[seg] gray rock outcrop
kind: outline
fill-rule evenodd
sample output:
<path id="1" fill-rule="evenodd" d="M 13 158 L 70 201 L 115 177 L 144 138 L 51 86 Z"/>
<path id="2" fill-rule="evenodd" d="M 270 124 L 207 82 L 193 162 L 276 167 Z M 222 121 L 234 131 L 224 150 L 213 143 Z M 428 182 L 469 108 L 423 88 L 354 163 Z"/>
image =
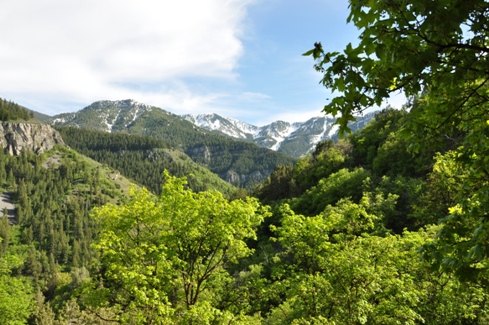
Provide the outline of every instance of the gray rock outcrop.
<path id="1" fill-rule="evenodd" d="M 266 178 L 271 172 L 272 171 L 264 171 L 268 173 L 267 175 L 263 175 L 260 171 L 255 171 L 250 174 L 239 174 L 236 172 L 232 170 L 228 170 L 224 175 L 221 175 L 221 178 L 232 184 L 236 186 L 239 186 L 244 183 L 251 181 L 252 182 L 258 183 L 263 182 Z"/>
<path id="2" fill-rule="evenodd" d="M 41 153 L 52 148 L 57 144 L 64 144 L 63 140 L 58 132 L 50 126 L 45 124 L 29 123 L 14 123 L 4 122 L 0 124 L 0 142 L 5 151 L 12 155 L 19 155 L 22 149 L 30 150 L 37 154 Z"/>
<path id="3" fill-rule="evenodd" d="M 187 150 L 187 154 L 195 159 L 196 157 L 198 161 L 205 164 L 209 164 L 211 159 L 211 153 L 209 149 L 206 145 L 199 145 L 194 147 Z"/>

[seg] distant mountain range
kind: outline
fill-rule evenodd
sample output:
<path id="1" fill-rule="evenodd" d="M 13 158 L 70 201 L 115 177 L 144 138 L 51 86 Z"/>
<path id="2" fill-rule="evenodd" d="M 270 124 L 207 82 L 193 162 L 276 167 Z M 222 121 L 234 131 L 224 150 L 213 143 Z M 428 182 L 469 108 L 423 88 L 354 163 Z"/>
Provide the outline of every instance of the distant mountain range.
<path id="1" fill-rule="evenodd" d="M 216 114 L 204 114 L 194 115 L 186 114 L 183 118 L 204 129 L 232 137 L 238 139 L 252 142 L 258 145 L 275 151 L 282 152 L 297 158 L 314 150 L 317 144 L 321 141 L 329 139 L 338 140 L 338 125 L 335 125 L 336 118 L 330 118 L 325 116 L 312 118 L 304 122 L 298 122 L 292 123 L 281 121 L 276 121 L 270 124 L 260 127 L 249 124 L 235 119 L 222 117 Z M 357 120 L 348 124 L 353 132 L 362 128 L 375 116 L 376 112 L 372 112 L 361 116 L 357 116 Z"/>
<path id="2" fill-rule="evenodd" d="M 113 133 L 123 133 L 150 136 L 167 142 L 171 147 L 181 150 L 194 161 L 205 167 L 223 179 L 236 186 L 250 188 L 255 184 L 262 182 L 273 170 L 278 165 L 294 164 L 295 159 L 291 156 L 258 146 L 250 141 L 237 140 L 227 136 L 206 130 L 193 124 L 182 117 L 168 112 L 160 108 L 139 103 L 132 100 L 121 100 L 117 101 L 98 101 L 77 112 L 60 114 L 52 117 L 39 117 L 46 122 L 56 126 L 69 126 L 91 130 L 103 131 Z"/>
<path id="3" fill-rule="evenodd" d="M 258 127 L 235 119 L 222 117 L 216 114 L 185 115 L 181 116 L 168 112 L 160 108 L 144 104 L 129 99 L 113 101 L 98 101 L 76 112 L 59 114 L 52 117 L 37 114 L 37 118 L 55 126 L 67 126 L 113 133 L 123 133 L 149 136 L 166 141 L 171 147 L 181 150 L 192 159 L 235 186 L 251 188 L 255 184 L 262 182 L 273 170 L 278 165 L 293 164 L 297 158 L 312 151 L 321 140 L 338 138 L 338 126 L 334 124 L 337 119 L 326 117 L 314 117 L 305 122 L 290 123 L 282 121 L 277 121 L 265 126 Z M 362 128 L 375 116 L 375 112 L 357 117 L 357 121 L 350 124 L 350 128 L 354 131 Z"/>
<path id="4" fill-rule="evenodd" d="M 161 134 L 157 129 L 162 127 L 175 129 L 179 129 L 178 134 L 184 129 L 189 129 L 184 125 L 183 120 L 188 121 L 203 130 L 233 138 L 239 140 L 254 143 L 258 146 L 276 151 L 297 158 L 312 151 L 319 142 L 328 139 L 338 140 L 338 126 L 334 124 L 337 119 L 324 116 L 315 117 L 303 122 L 296 122 L 292 123 L 281 121 L 277 121 L 264 126 L 256 126 L 231 118 L 223 117 L 213 113 L 194 115 L 188 114 L 180 116 L 168 112 L 159 108 L 139 103 L 133 100 L 121 100 L 117 101 L 97 101 L 79 112 L 59 114 L 53 117 L 42 116 L 41 119 L 54 125 L 67 126 L 75 126 L 109 132 L 124 132 L 148 135 Z M 353 132 L 362 128 L 375 116 L 376 112 L 372 112 L 358 117 L 356 121 L 349 124 Z M 180 145 L 174 141 L 169 140 L 172 145 Z M 191 132 L 199 132 L 199 129 L 195 129 Z M 162 139 L 166 137 L 156 136 Z M 139 128 L 144 125 L 143 129 Z"/>

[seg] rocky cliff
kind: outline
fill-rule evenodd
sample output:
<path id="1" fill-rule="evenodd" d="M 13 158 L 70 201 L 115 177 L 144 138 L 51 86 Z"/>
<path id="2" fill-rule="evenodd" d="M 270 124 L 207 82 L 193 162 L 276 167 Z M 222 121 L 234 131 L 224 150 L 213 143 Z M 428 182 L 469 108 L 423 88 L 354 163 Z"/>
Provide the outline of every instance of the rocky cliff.
<path id="1" fill-rule="evenodd" d="M 11 123 L 5 122 L 0 124 L 0 142 L 5 151 L 12 155 L 19 155 L 22 149 L 30 150 L 38 154 L 50 149 L 59 143 L 64 143 L 59 133 L 49 125 L 37 123 Z"/>

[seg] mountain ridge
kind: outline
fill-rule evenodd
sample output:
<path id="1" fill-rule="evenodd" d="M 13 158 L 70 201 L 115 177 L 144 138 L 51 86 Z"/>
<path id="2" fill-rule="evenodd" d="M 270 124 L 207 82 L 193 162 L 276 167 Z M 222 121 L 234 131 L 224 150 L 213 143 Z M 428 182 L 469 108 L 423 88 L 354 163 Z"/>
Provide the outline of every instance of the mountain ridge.
<path id="1" fill-rule="evenodd" d="M 79 127 L 76 116 L 92 111 L 100 114 L 96 120 L 96 125 L 86 125 L 86 118 L 81 119 L 85 128 L 101 130 L 108 132 L 125 132 L 132 133 L 129 129 L 136 120 L 145 116 L 155 109 L 173 118 L 180 118 L 201 129 L 201 134 L 205 137 L 205 131 L 243 141 L 253 143 L 259 146 L 297 158 L 312 152 L 319 142 L 330 139 L 339 140 L 338 127 L 335 123 L 337 119 L 332 117 L 324 116 L 313 117 L 303 122 L 289 122 L 278 120 L 263 126 L 257 126 L 237 119 L 221 116 L 215 113 L 189 114 L 178 115 L 154 106 L 140 103 L 132 99 L 124 100 L 105 100 L 97 101 L 86 107 L 76 112 L 59 114 L 54 116 L 47 122 L 54 125 L 71 126 Z M 353 132 L 364 127 L 379 111 L 376 111 L 356 116 L 357 120 L 350 122 L 349 126 Z M 138 134 L 149 135 L 143 132 L 134 132 Z M 160 127 L 168 126 L 163 123 Z M 194 130 L 199 132 L 199 128 Z"/>
<path id="2" fill-rule="evenodd" d="M 238 141 L 229 137 L 217 134 L 199 127 L 180 116 L 166 111 L 160 108 L 139 103 L 130 99 L 115 101 L 97 101 L 77 112 L 59 114 L 52 117 L 48 122 L 56 127 L 68 126 L 115 133 L 119 132 L 123 133 L 150 136 L 167 142 L 173 147 L 181 150 L 189 155 L 191 159 L 207 168 L 220 177 L 236 186 L 250 188 L 255 184 L 262 182 L 274 169 L 277 165 L 292 164 L 296 161 L 293 157 L 261 147 L 249 141 Z"/>
<path id="3" fill-rule="evenodd" d="M 331 139 L 336 140 L 339 138 L 338 131 L 338 125 L 335 124 L 336 118 L 324 116 L 313 117 L 304 122 L 287 122 L 279 120 L 260 127 L 231 118 L 226 118 L 214 113 L 208 113 L 204 114 L 186 114 L 181 116 L 196 125 L 206 130 L 238 139 L 252 142 L 258 145 L 278 152 L 282 152 L 297 158 L 314 150 L 315 146 L 321 141 Z M 350 123 L 350 128 L 354 131 L 362 128 L 374 117 L 377 112 L 371 112 L 362 116 L 358 116 L 356 121 Z"/>

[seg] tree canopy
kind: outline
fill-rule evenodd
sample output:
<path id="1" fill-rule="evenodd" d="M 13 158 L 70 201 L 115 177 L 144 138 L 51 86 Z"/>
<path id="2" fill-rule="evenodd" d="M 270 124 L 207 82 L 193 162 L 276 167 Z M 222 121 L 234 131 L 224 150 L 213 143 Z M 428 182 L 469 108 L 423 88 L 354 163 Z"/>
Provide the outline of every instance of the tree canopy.
<path id="1" fill-rule="evenodd" d="M 489 79 L 489 63 L 485 58 L 489 49 L 487 43 L 489 30 L 487 13 L 489 9 L 489 4 L 483 0 L 443 0 L 425 1 L 421 0 L 379 1 L 351 0 L 348 22 L 353 23 L 361 32 L 358 45 L 348 44 L 343 52 L 325 52 L 321 43 L 316 43 L 314 48 L 304 54 L 311 55 L 316 61 L 315 68 L 324 74 L 321 84 L 340 94 L 324 107 L 324 113 L 340 114 L 339 123 L 344 131 L 347 127 L 346 123 L 353 118 L 353 113 L 363 111 L 367 108 L 376 105 L 380 106 L 392 93 L 403 91 L 407 97 L 418 97 L 423 93 L 429 93 L 429 105 L 424 110 L 431 115 L 441 115 L 437 121 L 447 123 L 475 106 L 487 102 L 487 83 Z"/>
<path id="2" fill-rule="evenodd" d="M 489 2 L 482 0 L 425 0 L 379 1 L 351 0 L 348 22 L 353 23 L 360 31 L 360 39 L 357 45 L 348 44 L 343 52 L 325 52 L 321 43 L 316 43 L 314 48 L 304 54 L 314 56 L 316 70 L 323 73 L 322 84 L 338 94 L 324 108 L 325 113 L 342 114 L 338 121 L 341 131 L 347 131 L 347 121 L 354 119 L 353 115 L 375 105 L 381 105 L 391 94 L 402 91 L 409 100 L 408 106 L 409 112 L 402 132 L 411 151 L 424 150 L 430 145 L 442 142 L 450 142 L 453 153 L 438 157 L 439 166 L 449 166 L 450 170 L 446 173 L 459 184 L 453 196 L 454 201 L 434 244 L 429 246 L 425 255 L 438 265 L 466 274 L 468 269 L 474 271 L 486 268 L 489 247 L 486 243 L 489 233 L 485 222 L 489 208 L 489 122 L 487 114 L 489 110 L 489 62 L 486 58 L 489 48 Z"/>
<path id="3" fill-rule="evenodd" d="M 267 210 L 259 205 L 256 199 L 227 201 L 219 192 L 209 191 L 197 193 L 185 188 L 186 182 L 185 178 L 175 178 L 165 172 L 166 182 L 159 197 L 155 197 L 146 190 L 134 190 L 128 203 L 120 206 L 108 205 L 95 210 L 94 216 L 101 226 L 100 241 L 94 246 L 100 250 L 100 260 L 102 265 L 100 283 L 105 283 L 104 287 L 95 282 L 97 289 L 93 292 L 97 298 L 106 297 L 115 308 L 122 311 L 118 320 L 128 324 L 131 319 L 143 323 L 154 324 L 193 323 L 197 318 L 222 319 L 227 318 L 225 309 L 220 311 L 215 307 L 225 304 L 217 294 L 217 288 L 228 282 L 231 277 L 227 270 L 230 264 L 236 263 L 253 252 L 247 245 L 245 240 L 256 239 L 255 230 L 268 214 Z"/>
<path id="4" fill-rule="evenodd" d="M 19 119 L 22 120 L 28 120 L 33 117 L 33 113 L 27 109 L 11 101 L 8 101 L 4 99 L 0 98 L 0 121 L 4 121 L 15 120 Z"/>

